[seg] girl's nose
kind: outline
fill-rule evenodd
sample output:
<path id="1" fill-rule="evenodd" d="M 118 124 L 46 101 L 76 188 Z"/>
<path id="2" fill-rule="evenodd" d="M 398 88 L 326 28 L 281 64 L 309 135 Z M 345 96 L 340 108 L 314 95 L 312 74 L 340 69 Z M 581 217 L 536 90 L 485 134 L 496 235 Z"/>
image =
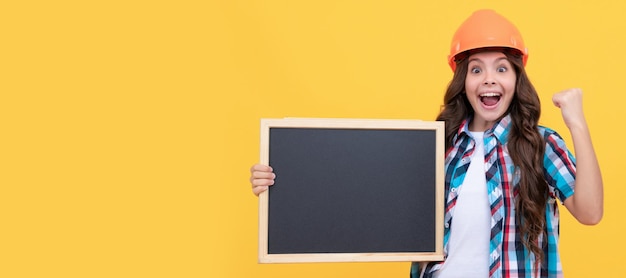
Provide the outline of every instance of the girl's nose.
<path id="1" fill-rule="evenodd" d="M 483 80 L 484 85 L 495 85 L 496 83 L 494 76 L 494 74 L 492 73 L 487 72 L 485 76 L 484 82 Z"/>

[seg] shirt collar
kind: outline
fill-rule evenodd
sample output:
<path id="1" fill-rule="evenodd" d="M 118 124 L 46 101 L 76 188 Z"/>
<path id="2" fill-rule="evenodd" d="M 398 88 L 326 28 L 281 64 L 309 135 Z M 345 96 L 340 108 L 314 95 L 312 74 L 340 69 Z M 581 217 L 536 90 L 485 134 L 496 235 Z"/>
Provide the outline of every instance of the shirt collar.
<path id="1" fill-rule="evenodd" d="M 511 116 L 512 115 L 508 114 L 501 119 L 483 134 L 485 138 L 492 135 L 502 144 L 505 144 L 507 140 L 510 128 L 509 128 L 511 121 Z M 454 142 L 465 137 L 465 136 L 470 137 L 469 124 L 472 118 L 472 115 L 463 121 L 460 126 L 455 137 Z"/>

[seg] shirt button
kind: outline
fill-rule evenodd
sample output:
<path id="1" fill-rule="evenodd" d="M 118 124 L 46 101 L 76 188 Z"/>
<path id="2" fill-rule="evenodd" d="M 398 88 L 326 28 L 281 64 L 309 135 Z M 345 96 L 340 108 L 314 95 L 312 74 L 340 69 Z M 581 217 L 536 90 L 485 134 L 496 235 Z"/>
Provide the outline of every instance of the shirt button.
<path id="1" fill-rule="evenodd" d="M 444 224 L 445 228 L 449 228 L 449 223 L 446 223 Z"/>
<path id="2" fill-rule="evenodd" d="M 456 188 L 451 188 L 451 192 L 454 192 L 452 193 L 456 192 Z"/>

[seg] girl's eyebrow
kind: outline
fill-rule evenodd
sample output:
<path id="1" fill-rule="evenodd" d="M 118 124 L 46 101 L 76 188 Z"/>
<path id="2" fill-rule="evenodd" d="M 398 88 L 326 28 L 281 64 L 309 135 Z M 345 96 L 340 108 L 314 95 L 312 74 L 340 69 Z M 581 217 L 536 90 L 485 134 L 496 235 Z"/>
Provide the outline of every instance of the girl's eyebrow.
<path id="1" fill-rule="evenodd" d="M 508 62 L 509 61 L 507 57 L 502 57 L 500 58 L 499 58 L 495 61 L 497 62 L 501 62 L 499 61 L 506 60 Z"/>
<path id="2" fill-rule="evenodd" d="M 470 59 L 469 59 L 468 63 L 470 63 L 474 61 L 478 62 L 482 64 L 484 64 L 484 63 L 481 59 L 477 58 L 472 58 Z M 498 58 L 494 61 L 497 63 L 503 60 L 504 60 L 508 61 L 507 57 L 502 57 Z"/>

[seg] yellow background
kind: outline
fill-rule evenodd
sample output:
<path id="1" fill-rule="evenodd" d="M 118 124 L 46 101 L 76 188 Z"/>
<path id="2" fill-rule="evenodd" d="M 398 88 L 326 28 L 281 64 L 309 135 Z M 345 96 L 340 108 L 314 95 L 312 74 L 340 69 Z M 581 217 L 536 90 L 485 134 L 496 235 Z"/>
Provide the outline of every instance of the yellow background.
<path id="1" fill-rule="evenodd" d="M 531 51 L 527 69 L 542 99 L 542 124 L 558 130 L 573 147 L 558 110 L 550 103 L 551 94 L 571 86 L 584 88 L 585 109 L 604 176 L 605 188 L 605 215 L 601 224 L 592 227 L 580 225 L 563 209 L 560 246 L 566 277 L 623 277 L 626 243 L 622 240 L 625 190 L 619 175 L 626 149 L 621 146 L 626 109 L 625 56 L 626 4 L 620 1 L 398 1 L 336 0 L 302 1 L 287 0 L 157 1 L 4 1 L 0 14 L 0 277 L 408 277 L 409 263 L 358 263 L 257 265 L 257 198 L 250 192 L 248 168 L 259 159 L 259 118 L 306 117 L 335 117 L 433 120 L 438 112 L 444 90 L 452 74 L 445 61 L 450 40 L 457 26 L 476 8 L 492 8 L 510 18 L 520 28 Z"/>

